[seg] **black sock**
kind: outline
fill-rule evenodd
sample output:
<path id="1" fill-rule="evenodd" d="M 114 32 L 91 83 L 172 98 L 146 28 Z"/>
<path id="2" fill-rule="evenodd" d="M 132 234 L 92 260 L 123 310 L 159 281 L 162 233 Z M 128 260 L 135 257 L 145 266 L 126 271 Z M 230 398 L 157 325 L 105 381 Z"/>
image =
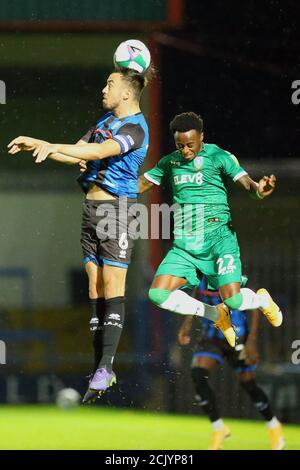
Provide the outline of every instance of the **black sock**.
<path id="1" fill-rule="evenodd" d="M 268 398 L 263 390 L 259 387 L 254 379 L 244 382 L 240 382 L 241 385 L 248 394 L 258 411 L 263 416 L 266 421 L 270 421 L 274 415 L 269 402 Z"/>
<path id="2" fill-rule="evenodd" d="M 198 403 L 206 414 L 207 414 L 211 422 L 213 422 L 220 419 L 220 415 L 216 405 L 216 401 L 215 396 L 213 389 L 209 386 L 208 376 L 209 372 L 207 369 L 199 367 L 194 367 L 191 369 L 191 373 L 195 388 L 197 393 L 196 398 Z"/>
<path id="3" fill-rule="evenodd" d="M 125 298 L 122 296 L 118 297 L 112 298 L 105 301 L 105 314 L 103 324 L 103 353 L 98 368 L 105 367 L 111 373 L 113 360 L 116 353 L 119 342 L 121 335 L 125 317 Z"/>
<path id="4" fill-rule="evenodd" d="M 95 372 L 101 359 L 103 350 L 103 323 L 105 311 L 105 298 L 99 298 L 97 299 L 90 299 L 90 303 L 92 308 L 92 316 L 89 324 L 90 326 L 90 331 L 92 332 L 93 336 L 94 360 L 94 366 L 93 371 Z"/>

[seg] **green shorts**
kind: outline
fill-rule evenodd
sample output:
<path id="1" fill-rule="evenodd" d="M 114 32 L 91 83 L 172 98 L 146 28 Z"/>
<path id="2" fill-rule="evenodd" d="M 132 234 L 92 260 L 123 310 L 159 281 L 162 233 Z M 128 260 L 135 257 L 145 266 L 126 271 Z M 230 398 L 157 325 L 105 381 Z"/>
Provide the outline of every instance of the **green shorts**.
<path id="1" fill-rule="evenodd" d="M 224 225 L 214 231 L 206 241 L 202 244 L 201 249 L 196 254 L 194 249 L 192 254 L 176 245 L 176 241 L 171 249 L 161 263 L 156 272 L 155 277 L 164 274 L 184 278 L 188 281 L 187 288 L 198 287 L 202 274 L 206 276 L 209 284 L 212 288 L 217 290 L 223 285 L 235 282 L 241 282 L 242 271 L 239 246 L 235 232 L 229 225 Z"/>

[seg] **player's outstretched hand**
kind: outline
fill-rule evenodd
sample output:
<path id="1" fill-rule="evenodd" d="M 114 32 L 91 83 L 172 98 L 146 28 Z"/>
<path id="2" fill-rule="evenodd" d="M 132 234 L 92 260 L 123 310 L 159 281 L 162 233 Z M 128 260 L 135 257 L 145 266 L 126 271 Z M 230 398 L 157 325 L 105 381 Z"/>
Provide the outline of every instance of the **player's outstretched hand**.
<path id="1" fill-rule="evenodd" d="M 42 142 L 40 140 L 25 136 L 19 136 L 11 141 L 8 145 L 7 147 L 8 149 L 8 153 L 12 155 L 17 153 L 21 151 L 31 151 L 35 149 L 37 145 L 38 145 Z"/>
<path id="2" fill-rule="evenodd" d="M 192 316 L 188 316 L 183 323 L 180 328 L 178 334 L 178 340 L 179 344 L 184 346 L 189 344 L 191 340 L 190 333 L 192 326 Z"/>
<path id="3" fill-rule="evenodd" d="M 35 162 L 36 163 L 40 163 L 44 161 L 50 154 L 58 152 L 57 151 L 57 147 L 55 144 L 51 144 L 47 142 L 43 143 L 40 143 L 42 144 L 36 146 L 34 151 L 32 155 L 34 156 L 32 157 L 36 157 Z"/>
<path id="4" fill-rule="evenodd" d="M 191 339 L 189 335 L 184 332 L 180 330 L 178 334 L 178 341 L 180 345 L 188 345 L 190 343 Z"/>
<path id="5" fill-rule="evenodd" d="M 276 184 L 276 178 L 273 174 L 269 176 L 265 176 L 259 181 L 258 185 L 258 190 L 259 194 L 263 197 L 269 196 L 274 191 Z"/>

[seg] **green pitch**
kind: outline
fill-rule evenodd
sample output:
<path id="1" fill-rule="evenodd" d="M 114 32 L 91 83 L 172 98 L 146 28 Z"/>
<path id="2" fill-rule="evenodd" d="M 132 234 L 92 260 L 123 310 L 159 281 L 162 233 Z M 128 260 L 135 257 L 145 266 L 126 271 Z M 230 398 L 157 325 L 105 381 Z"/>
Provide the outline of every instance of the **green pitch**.
<path id="1" fill-rule="evenodd" d="M 130 410 L 105 408 L 92 406 L 82 407 L 69 411 L 64 411 L 52 406 L 0 406 L 1 421 L 0 432 L 0 449 L 84 449 L 131 450 L 206 449 L 208 445 L 210 434 L 210 426 L 208 421 L 204 418 L 196 416 L 170 415 Z M 226 441 L 224 448 L 229 450 L 246 449 L 270 449 L 265 424 L 261 422 L 226 419 L 226 423 L 231 429 L 232 437 Z M 284 430 L 288 449 L 300 449 L 300 426 L 292 425 L 285 425 Z"/>

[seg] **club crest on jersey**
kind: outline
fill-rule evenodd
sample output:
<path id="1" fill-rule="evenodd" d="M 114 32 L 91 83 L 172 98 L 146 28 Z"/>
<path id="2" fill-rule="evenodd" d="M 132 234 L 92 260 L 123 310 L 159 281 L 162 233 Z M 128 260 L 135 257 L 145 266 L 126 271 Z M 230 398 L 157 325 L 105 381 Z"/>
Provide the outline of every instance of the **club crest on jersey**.
<path id="1" fill-rule="evenodd" d="M 198 156 L 194 158 L 194 165 L 197 170 L 199 170 L 203 168 L 203 157 Z"/>
<path id="2" fill-rule="evenodd" d="M 109 131 L 105 131 L 101 129 L 96 129 L 94 132 L 95 138 L 95 142 L 100 142 L 107 139 L 111 139 L 112 137 L 112 133 Z"/>

